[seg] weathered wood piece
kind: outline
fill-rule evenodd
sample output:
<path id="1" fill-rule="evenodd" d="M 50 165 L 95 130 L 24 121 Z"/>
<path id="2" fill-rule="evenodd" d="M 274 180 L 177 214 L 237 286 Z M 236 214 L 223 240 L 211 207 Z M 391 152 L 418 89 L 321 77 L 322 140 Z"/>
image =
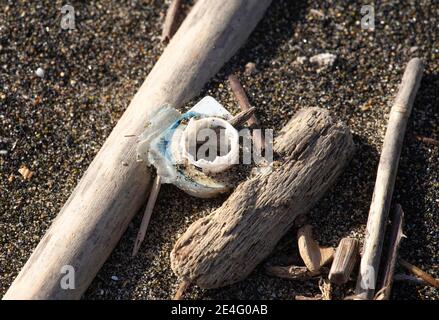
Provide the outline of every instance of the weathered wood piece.
<path id="1" fill-rule="evenodd" d="M 203 288 L 215 288 L 234 283 L 243 279 L 262 261 L 271 253 L 277 243 L 293 224 L 296 217 L 309 211 L 332 185 L 343 170 L 353 153 L 354 147 L 351 134 L 345 125 L 332 119 L 328 111 L 320 108 L 308 108 L 300 111 L 281 131 L 274 144 L 274 149 L 281 157 L 280 165 L 273 169 L 271 173 L 261 173 L 240 184 L 222 206 L 209 215 L 194 222 L 176 243 L 171 254 L 171 266 L 176 275 L 192 282 Z"/>
<path id="2" fill-rule="evenodd" d="M 436 288 L 439 288 L 439 280 L 433 277 L 418 267 L 415 266 L 402 259 L 399 259 L 399 264 L 405 268 L 414 275 L 418 277 L 424 281 L 429 285 Z"/>
<path id="3" fill-rule="evenodd" d="M 340 285 L 347 283 L 354 268 L 358 260 L 359 254 L 359 240 L 352 238 L 343 238 L 340 242 L 336 250 L 334 258 L 329 274 L 329 279 L 333 284 Z"/>
<path id="4" fill-rule="evenodd" d="M 178 27 L 179 19 L 181 11 L 182 0 L 172 0 L 172 1 L 167 11 L 164 24 L 163 27 L 161 41 L 164 43 L 168 43 L 175 33 L 177 31 Z"/>
<path id="5" fill-rule="evenodd" d="M 151 180 L 150 172 L 144 164 L 136 161 L 136 140 L 125 136 L 141 134 L 152 117 L 165 103 L 178 108 L 201 91 L 204 85 L 244 43 L 270 4 L 271 0 L 248 1 L 244 0 L 225 1 L 209 0 L 198 0 L 186 18 L 112 132 L 44 237 L 6 294 L 4 299 L 79 299 L 114 248 L 134 216 L 143 206 Z M 66 275 L 60 272 L 63 265 L 71 265 L 75 271 L 75 289 L 63 290 L 60 286 L 60 279 Z"/>
<path id="6" fill-rule="evenodd" d="M 403 229 L 402 231 L 403 223 L 404 213 L 400 204 L 397 204 L 392 222 L 391 234 L 390 236 L 389 251 L 385 263 L 384 272 L 384 276 L 382 282 L 381 288 L 375 296 L 374 300 L 389 300 L 393 281 L 395 268 L 397 262 L 398 252 L 400 245 L 401 240 L 403 236 Z"/>
<path id="7" fill-rule="evenodd" d="M 383 239 L 393 193 L 399 160 L 407 124 L 415 98 L 423 73 L 423 64 L 420 59 L 414 58 L 408 64 L 404 73 L 400 87 L 393 106 L 391 110 L 377 173 L 376 181 L 366 229 L 366 236 L 356 288 L 356 296 L 366 299 L 372 299 L 374 295 L 381 256 Z"/>
<path id="8" fill-rule="evenodd" d="M 322 267 L 330 262 L 333 258 L 335 250 L 331 247 L 320 247 L 317 241 L 314 240 L 312 232 L 312 225 L 305 225 L 299 229 L 297 234 L 298 242 L 298 246 L 299 252 L 307 268 L 311 273 L 315 273 L 319 272 Z"/>

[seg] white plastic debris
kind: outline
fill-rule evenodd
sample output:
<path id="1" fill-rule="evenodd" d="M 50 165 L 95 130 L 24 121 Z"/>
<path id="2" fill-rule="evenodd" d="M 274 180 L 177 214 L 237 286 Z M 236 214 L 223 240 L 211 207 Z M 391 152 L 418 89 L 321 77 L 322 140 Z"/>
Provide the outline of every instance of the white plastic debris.
<path id="1" fill-rule="evenodd" d="M 333 66 L 337 58 L 337 56 L 333 54 L 329 53 L 320 53 L 322 54 L 318 54 L 310 58 L 310 62 L 314 64 L 316 64 L 320 67 L 328 67 Z"/>
<path id="2" fill-rule="evenodd" d="M 238 163 L 239 159 L 239 136 L 237 130 L 229 123 L 224 119 L 213 117 L 208 117 L 197 120 L 191 119 L 183 133 L 180 145 L 183 151 L 183 157 L 188 158 L 189 163 L 201 169 L 207 173 L 217 173 L 225 171 L 233 165 Z M 190 149 L 190 141 L 196 141 L 198 133 L 204 129 L 209 129 L 215 132 L 215 128 L 224 128 L 224 137 L 220 139 L 224 148 L 229 147 L 230 149 L 224 156 L 218 155 L 213 156 L 213 159 L 208 159 L 204 158 L 196 159 Z M 217 140 L 211 139 L 213 143 L 217 144 Z M 215 150 L 218 146 L 214 146 Z"/>
<path id="3" fill-rule="evenodd" d="M 197 197 L 206 198 L 213 197 L 230 189 L 227 178 L 217 176 L 213 177 L 208 174 L 223 172 L 239 161 L 239 138 L 237 130 L 227 121 L 233 117 L 219 102 L 207 95 L 191 109 L 183 115 L 170 106 L 163 106 L 153 118 L 146 129 L 139 138 L 137 150 L 138 158 L 143 161 L 149 166 L 154 166 L 163 183 L 172 183 L 189 194 Z M 198 135 L 203 129 L 208 129 L 215 134 L 215 139 L 209 139 L 203 142 L 203 147 L 213 147 L 217 152 L 218 142 L 215 129 L 224 129 L 219 141 L 221 151 L 218 155 L 215 151 L 213 158 L 198 158 Z M 223 149 L 222 143 L 227 144 Z"/>
<path id="4" fill-rule="evenodd" d="M 35 72 L 38 77 L 43 78 L 44 78 L 45 73 L 43 69 L 40 67 L 39 66 Z"/>

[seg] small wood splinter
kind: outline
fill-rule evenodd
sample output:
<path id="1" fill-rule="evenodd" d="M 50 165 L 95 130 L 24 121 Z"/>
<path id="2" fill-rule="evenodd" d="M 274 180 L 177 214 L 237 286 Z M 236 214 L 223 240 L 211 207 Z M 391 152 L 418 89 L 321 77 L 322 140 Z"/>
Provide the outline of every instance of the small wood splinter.
<path id="1" fill-rule="evenodd" d="M 136 256 L 143 241 L 145 237 L 147 228 L 152 214 L 153 209 L 155 205 L 161 186 L 161 179 L 159 175 L 156 175 L 155 179 L 153 183 L 149 198 L 147 204 L 142 220 L 141 224 L 135 243 L 132 254 L 133 257 Z"/>
<path id="2" fill-rule="evenodd" d="M 306 266 L 310 272 L 315 273 L 319 271 L 323 266 L 329 263 L 332 259 L 334 255 L 334 248 L 330 247 L 320 247 L 317 241 L 314 240 L 312 234 L 312 225 L 306 225 L 298 230 L 298 245 L 300 254 Z"/>

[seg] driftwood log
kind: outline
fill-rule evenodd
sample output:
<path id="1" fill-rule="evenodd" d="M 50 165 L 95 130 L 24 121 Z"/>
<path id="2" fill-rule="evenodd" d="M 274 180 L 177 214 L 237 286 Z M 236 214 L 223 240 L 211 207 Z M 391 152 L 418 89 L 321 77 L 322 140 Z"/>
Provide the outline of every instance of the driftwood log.
<path id="1" fill-rule="evenodd" d="M 199 92 L 207 81 L 224 65 L 244 43 L 270 4 L 271 0 L 250 1 L 246 0 L 221 1 L 213 0 L 198 0 L 184 21 L 97 155 L 57 217 L 5 295 L 3 299 L 79 299 L 114 248 L 134 216 L 143 206 L 151 180 L 150 172 L 143 163 L 136 162 L 136 139 L 131 137 L 142 133 L 149 120 L 165 103 L 178 108 Z M 75 288 L 66 290 L 60 288 L 60 280 L 66 275 L 61 272 L 66 264 L 72 266 L 75 271 Z"/>
<path id="2" fill-rule="evenodd" d="M 189 281 L 203 288 L 215 288 L 234 283 L 243 279 L 272 251 L 279 240 L 292 226 L 296 217 L 310 210 L 339 176 L 353 153 L 354 147 L 351 135 L 347 127 L 331 118 L 328 111 L 318 108 L 311 108 L 300 111 L 281 131 L 274 144 L 274 151 L 281 156 L 280 165 L 275 167 L 271 173 L 260 174 L 240 184 L 222 206 L 209 215 L 193 223 L 176 243 L 171 254 L 171 266 L 174 272 L 185 281 Z"/>
<path id="3" fill-rule="evenodd" d="M 372 299 L 375 293 L 385 231 L 388 218 L 399 161 L 407 124 L 412 108 L 418 88 L 419 88 L 423 72 L 423 62 L 418 58 L 413 58 L 408 64 L 406 68 L 397 94 L 391 110 L 379 163 L 375 185 L 367 223 L 365 242 L 362 255 L 356 289 L 356 296 L 360 299 Z"/>

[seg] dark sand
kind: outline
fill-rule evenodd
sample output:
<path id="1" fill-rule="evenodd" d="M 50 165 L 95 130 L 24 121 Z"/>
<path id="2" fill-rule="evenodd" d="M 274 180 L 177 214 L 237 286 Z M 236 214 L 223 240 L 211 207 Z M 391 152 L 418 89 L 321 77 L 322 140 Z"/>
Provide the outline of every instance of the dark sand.
<path id="1" fill-rule="evenodd" d="M 232 111 L 237 111 L 236 103 L 225 81 L 230 71 L 238 73 L 264 126 L 278 131 L 298 109 L 314 106 L 325 107 L 349 125 L 359 149 L 349 167 L 338 183 L 308 216 L 322 245 L 336 246 L 341 237 L 350 235 L 362 238 L 372 193 L 378 159 L 386 124 L 386 119 L 405 66 L 411 57 L 420 56 L 426 61 L 426 70 L 408 127 L 393 199 L 401 203 L 406 214 L 405 235 L 399 255 L 439 278 L 439 147 L 429 146 L 414 139 L 415 133 L 439 139 L 439 4 L 435 1 L 391 1 L 375 6 L 376 30 L 372 32 L 359 28 L 361 1 L 284 1 L 276 0 L 244 48 L 206 87 L 200 97 L 208 93 L 216 98 Z M 7 151 L 0 158 L 0 295 L 4 294 L 57 214 L 163 50 L 159 40 L 166 5 L 157 0 L 131 1 L 70 1 L 77 11 L 76 30 L 68 32 L 60 28 L 62 1 L 0 1 L 0 150 Z M 141 219 L 138 214 L 85 295 L 89 299 L 168 299 L 174 294 L 178 282 L 170 269 L 169 254 L 175 240 L 195 220 L 220 205 L 223 200 L 201 201 L 190 197 L 172 186 L 163 186 L 145 241 L 137 258 L 131 259 L 132 248 Z M 296 295 L 311 295 L 319 292 L 317 281 L 301 282 L 270 278 L 259 267 L 246 281 L 222 289 L 205 291 L 192 287 L 187 294 L 196 299 L 291 299 Z M 439 299 L 439 291 L 425 287 L 395 283 L 393 299 Z M 339 56 L 334 67 L 319 72 L 312 64 L 297 65 L 293 62 L 300 56 L 309 56 L 329 51 Z M 268 261 L 283 263 L 296 254 L 295 230 L 290 230 Z M 30 181 L 24 181 L 17 171 L 23 163 L 36 173 Z M 243 75 L 244 66 L 248 61 L 256 62 L 259 73 L 249 77 Z M 351 282 L 342 290 L 336 290 L 335 295 L 351 293 L 355 283 Z M 38 78 L 34 72 L 39 66 L 45 70 L 45 79 Z M 321 10 L 326 18 L 313 14 L 311 9 Z M 398 266 L 397 273 L 405 272 Z"/>

